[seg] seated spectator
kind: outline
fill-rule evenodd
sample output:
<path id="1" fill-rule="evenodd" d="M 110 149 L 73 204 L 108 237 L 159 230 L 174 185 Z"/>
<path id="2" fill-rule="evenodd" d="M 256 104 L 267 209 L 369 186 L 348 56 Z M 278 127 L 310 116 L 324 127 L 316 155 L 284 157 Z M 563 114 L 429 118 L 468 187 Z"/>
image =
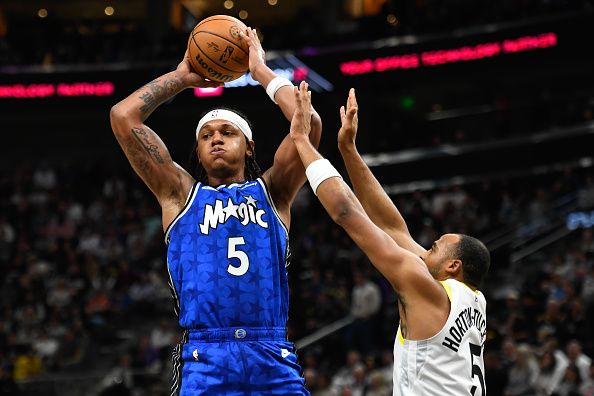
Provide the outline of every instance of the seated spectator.
<path id="1" fill-rule="evenodd" d="M 520 344 L 517 348 L 515 359 L 510 368 L 508 374 L 508 384 L 506 390 L 506 395 L 513 396 L 521 396 L 533 394 L 535 390 L 535 386 L 539 372 L 539 368 L 531 349 L 527 344 Z"/>
<path id="2" fill-rule="evenodd" d="M 559 396 L 581 396 L 581 389 L 582 381 L 579 370 L 574 364 L 570 364 L 565 371 L 564 376 L 561 382 L 555 391 Z"/>
<path id="3" fill-rule="evenodd" d="M 43 371 L 43 364 L 40 356 L 36 354 L 31 346 L 27 345 L 22 348 L 22 352 L 16 357 L 13 373 L 13 377 L 15 381 L 24 381 L 40 375 Z"/>
<path id="4" fill-rule="evenodd" d="M 589 376 L 590 367 L 592 363 L 592 359 L 583 353 L 582 352 L 582 348 L 580 342 L 576 340 L 572 340 L 566 347 L 567 356 L 569 360 L 570 365 L 575 365 L 579 371 L 580 377 L 584 379 L 588 378 Z"/>
<path id="5" fill-rule="evenodd" d="M 550 396 L 558 387 L 568 366 L 568 362 L 565 360 L 557 359 L 554 353 L 547 351 L 542 354 L 539 360 L 539 368 L 540 370 L 535 385 L 536 394 L 539 396 Z"/>

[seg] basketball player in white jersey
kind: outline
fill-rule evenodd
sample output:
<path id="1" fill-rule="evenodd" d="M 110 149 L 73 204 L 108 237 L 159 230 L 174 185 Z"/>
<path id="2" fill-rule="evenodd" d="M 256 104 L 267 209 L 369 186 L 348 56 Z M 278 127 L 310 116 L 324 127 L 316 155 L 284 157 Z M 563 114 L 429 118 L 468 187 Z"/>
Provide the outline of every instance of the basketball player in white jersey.
<path id="1" fill-rule="evenodd" d="M 413 240 L 401 215 L 356 151 L 355 140 L 357 125 L 357 106 L 354 90 L 350 91 L 346 109 L 341 107 L 342 126 L 339 135 L 339 145 L 356 193 L 352 192 L 329 162 L 322 157 L 308 140 L 311 95 L 304 84 L 296 93 L 298 108 L 292 120 L 291 134 L 304 165 L 312 188 L 333 220 L 340 225 L 366 254 L 377 269 L 390 281 L 399 298 L 400 323 L 395 342 L 394 395 L 411 396 L 486 395 L 483 358 L 483 349 L 486 331 L 486 300 L 478 289 L 488 269 L 490 262 L 489 252 L 483 244 L 475 238 L 458 234 L 447 234 L 440 237 L 428 251 Z"/>

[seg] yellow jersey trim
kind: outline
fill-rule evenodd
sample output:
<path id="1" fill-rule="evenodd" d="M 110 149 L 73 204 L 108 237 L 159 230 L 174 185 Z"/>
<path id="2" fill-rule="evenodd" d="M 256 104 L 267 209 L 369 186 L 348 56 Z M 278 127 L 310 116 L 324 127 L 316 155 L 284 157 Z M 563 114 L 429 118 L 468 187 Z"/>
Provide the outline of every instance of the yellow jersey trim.
<path id="1" fill-rule="evenodd" d="M 400 327 L 399 327 L 397 333 L 397 337 L 396 335 L 398 342 L 402 345 L 404 345 L 405 341 L 401 333 Z"/>
<path id="2" fill-rule="evenodd" d="M 445 281 L 439 281 L 444 288 L 447 294 L 450 301 L 451 303 L 452 301 L 452 293 L 451 286 Z"/>

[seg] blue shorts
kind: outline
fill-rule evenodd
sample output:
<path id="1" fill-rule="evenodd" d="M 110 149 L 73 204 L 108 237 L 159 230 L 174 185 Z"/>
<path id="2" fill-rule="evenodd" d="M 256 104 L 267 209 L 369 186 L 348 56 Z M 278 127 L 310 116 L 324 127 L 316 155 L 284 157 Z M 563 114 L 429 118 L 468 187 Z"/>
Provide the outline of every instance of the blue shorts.
<path id="1" fill-rule="evenodd" d="M 193 330 L 185 332 L 183 342 L 176 347 L 173 353 L 174 374 L 172 388 L 172 395 L 188 396 L 205 395 L 310 395 L 305 386 L 294 350 L 293 344 L 286 340 L 285 328 L 223 328 L 221 329 Z"/>

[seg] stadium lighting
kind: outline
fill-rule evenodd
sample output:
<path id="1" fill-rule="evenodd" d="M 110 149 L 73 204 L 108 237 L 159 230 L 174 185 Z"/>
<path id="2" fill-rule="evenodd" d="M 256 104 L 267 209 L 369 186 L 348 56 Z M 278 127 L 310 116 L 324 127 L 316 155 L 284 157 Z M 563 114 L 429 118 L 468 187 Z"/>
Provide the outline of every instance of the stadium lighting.
<path id="1" fill-rule="evenodd" d="M 278 1 L 276 0 L 268 0 L 268 4 L 272 6 L 273 6 L 277 5 Z"/>
<path id="2" fill-rule="evenodd" d="M 248 15 L 249 15 L 247 11 L 245 10 L 241 10 L 239 13 L 239 15 L 240 19 L 244 19 L 243 20 L 247 19 Z"/>
<path id="3" fill-rule="evenodd" d="M 225 3 L 223 4 L 226 9 L 232 9 L 234 6 L 234 2 L 231 0 L 227 0 L 223 2 Z"/>
<path id="4" fill-rule="evenodd" d="M 115 10 L 112 6 L 107 6 L 106 8 L 105 6 L 104 13 L 108 16 L 112 16 L 114 14 Z"/>
<path id="5" fill-rule="evenodd" d="M 41 8 L 40 10 L 39 8 L 37 15 L 41 18 L 46 18 L 48 16 L 48 12 L 47 9 L 43 8 Z"/>

